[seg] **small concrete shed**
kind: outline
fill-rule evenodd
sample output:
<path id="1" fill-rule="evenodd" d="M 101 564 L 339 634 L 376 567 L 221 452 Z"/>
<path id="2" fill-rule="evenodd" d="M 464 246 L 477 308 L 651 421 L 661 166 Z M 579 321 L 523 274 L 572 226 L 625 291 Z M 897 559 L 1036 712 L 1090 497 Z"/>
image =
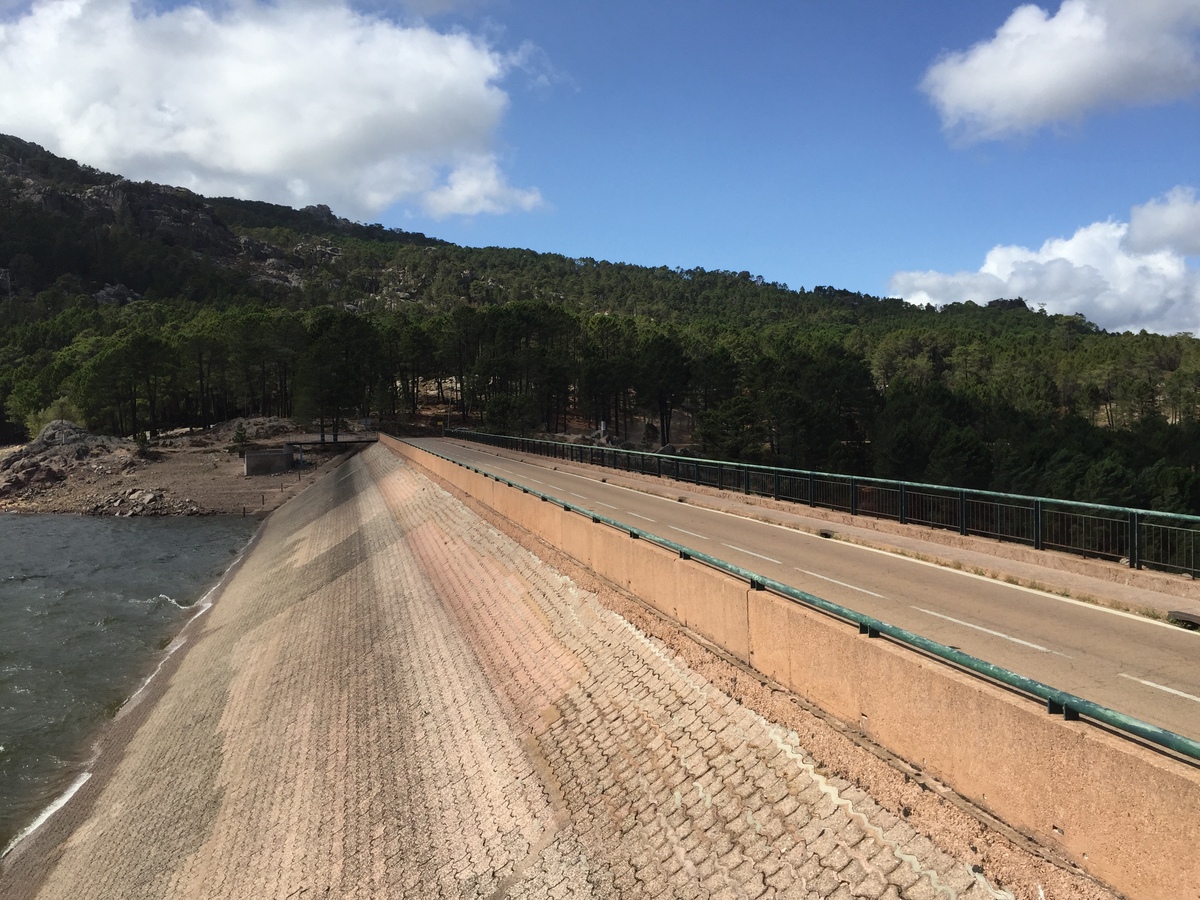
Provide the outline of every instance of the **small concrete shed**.
<path id="1" fill-rule="evenodd" d="M 289 471 L 293 465 L 293 445 L 289 443 L 278 449 L 247 451 L 244 455 L 244 474 L 248 476 L 277 474 Z"/>

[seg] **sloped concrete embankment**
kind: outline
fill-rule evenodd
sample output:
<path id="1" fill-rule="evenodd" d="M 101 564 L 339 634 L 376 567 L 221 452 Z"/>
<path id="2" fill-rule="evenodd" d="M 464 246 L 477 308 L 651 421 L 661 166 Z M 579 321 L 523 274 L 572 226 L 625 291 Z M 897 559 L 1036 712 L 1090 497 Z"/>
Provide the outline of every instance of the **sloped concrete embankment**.
<path id="1" fill-rule="evenodd" d="M 1067 856 L 1096 877 L 1132 897 L 1162 900 L 1200 897 L 1200 856 L 1195 853 L 1195 822 L 1200 820 L 1200 769 L 1139 746 L 1089 723 L 1049 716 L 1044 707 L 886 641 L 860 636 L 854 628 L 676 555 L 398 441 L 380 438 L 389 449 L 414 461 L 689 628 L 695 630 L 757 670 L 862 731 L 894 753 L 924 769 L 999 818 Z"/>

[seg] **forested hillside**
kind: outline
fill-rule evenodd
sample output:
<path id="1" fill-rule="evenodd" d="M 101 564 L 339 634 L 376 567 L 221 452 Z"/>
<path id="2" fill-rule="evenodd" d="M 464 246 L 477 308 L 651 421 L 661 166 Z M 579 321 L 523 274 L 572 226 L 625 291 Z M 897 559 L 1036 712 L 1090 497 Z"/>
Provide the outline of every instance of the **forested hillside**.
<path id="1" fill-rule="evenodd" d="M 685 417 L 694 449 L 726 458 L 1200 513 L 1200 342 L 1188 335 L 1108 334 L 1079 317 L 1049 316 L 1016 298 L 932 309 L 825 287 L 792 289 L 742 272 L 658 269 L 511 249 L 458 247 L 418 234 L 347 222 L 321 206 L 298 210 L 258 202 L 203 198 L 181 189 L 131 182 L 56 157 L 33 145 L 0 135 L 0 440 L 19 440 L 41 420 L 66 413 L 96 430 L 129 435 L 253 414 L 404 419 L 417 415 L 422 390 L 438 391 L 453 408 L 453 423 L 524 434 L 605 423 L 624 440 L 678 441 Z M 639 416 L 649 416 L 657 434 L 643 432 Z"/>

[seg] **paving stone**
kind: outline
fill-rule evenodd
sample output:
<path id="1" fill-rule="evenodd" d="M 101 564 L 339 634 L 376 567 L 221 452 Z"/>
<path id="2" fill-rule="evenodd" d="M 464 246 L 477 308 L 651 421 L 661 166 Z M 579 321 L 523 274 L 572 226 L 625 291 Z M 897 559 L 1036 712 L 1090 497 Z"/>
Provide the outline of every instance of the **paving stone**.
<path id="1" fill-rule="evenodd" d="M 877 872 L 868 872 L 865 877 L 852 888 L 851 892 L 854 897 L 862 897 L 871 900 L 880 900 L 885 896 L 889 889 L 895 890 L 894 886 L 889 886 L 883 876 Z M 960 894 L 960 900 L 964 899 Z"/>
<path id="2" fill-rule="evenodd" d="M 836 872 L 827 868 L 822 868 L 816 878 L 812 883 L 812 887 L 819 896 L 825 898 L 830 897 L 837 888 L 842 886 L 840 881 L 837 876 Z"/>
<path id="3" fill-rule="evenodd" d="M 888 883 L 894 885 L 902 892 L 922 878 L 922 874 L 914 869 L 908 861 L 904 861 L 887 876 Z"/>
<path id="4" fill-rule="evenodd" d="M 821 855 L 822 864 L 826 867 L 841 874 L 841 877 L 846 878 L 844 870 L 853 864 L 851 859 L 844 845 L 839 843 L 830 850 L 830 852 Z"/>
<path id="5" fill-rule="evenodd" d="M 901 892 L 901 896 L 906 900 L 937 900 L 939 893 L 934 887 L 928 878 L 924 877 Z"/>

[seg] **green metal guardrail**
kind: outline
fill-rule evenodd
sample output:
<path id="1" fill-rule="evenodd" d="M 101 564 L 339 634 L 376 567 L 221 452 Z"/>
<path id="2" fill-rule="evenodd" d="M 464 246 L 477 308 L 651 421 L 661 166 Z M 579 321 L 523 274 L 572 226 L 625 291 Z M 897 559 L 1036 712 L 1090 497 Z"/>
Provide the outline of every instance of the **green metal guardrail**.
<path id="1" fill-rule="evenodd" d="M 1127 560 L 1129 568 L 1150 568 L 1198 577 L 1197 552 L 1200 548 L 1200 517 L 882 479 L 779 468 L 613 448 L 452 430 L 446 436 L 538 455 L 603 466 L 818 507 L 944 529 L 1029 545 L 1036 549 L 1054 549 L 1109 560 Z"/>
<path id="2" fill-rule="evenodd" d="M 896 642 L 952 664 L 968 672 L 1043 701 L 1049 714 L 1062 715 L 1068 720 L 1087 719 L 1148 743 L 1171 751 L 1193 762 L 1200 763 L 1200 742 L 1148 723 L 992 664 L 950 647 L 858 612 L 662 537 L 552 496 L 398 438 L 413 447 L 518 490 L 624 532 L 635 538 L 643 539 L 676 553 L 682 558 L 694 560 L 746 581 L 753 589 L 769 591 L 858 626 L 859 632 L 871 638 L 886 636 Z"/>

